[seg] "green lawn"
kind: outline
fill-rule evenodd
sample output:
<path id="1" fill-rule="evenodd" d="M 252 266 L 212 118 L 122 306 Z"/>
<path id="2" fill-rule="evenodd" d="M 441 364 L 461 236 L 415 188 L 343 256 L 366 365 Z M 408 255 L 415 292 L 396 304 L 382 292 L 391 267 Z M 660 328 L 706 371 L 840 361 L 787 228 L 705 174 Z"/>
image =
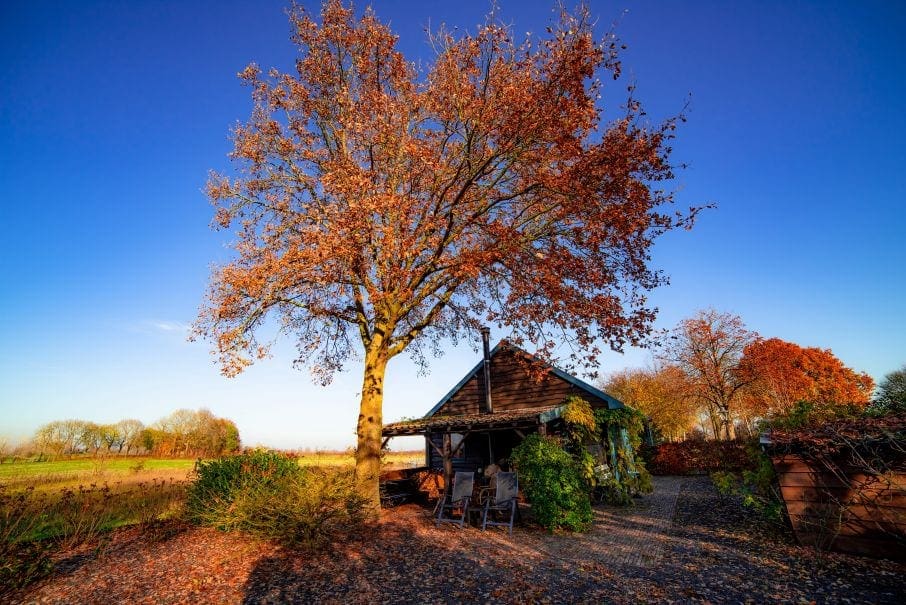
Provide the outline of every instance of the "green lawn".
<path id="1" fill-rule="evenodd" d="M 0 485 L 48 484 L 72 484 L 98 482 L 133 482 L 155 478 L 185 479 L 194 466 L 196 459 L 183 459 L 112 456 L 105 458 L 79 457 L 71 459 L 38 462 L 30 461 L 6 462 L 0 465 Z M 355 465 L 353 454 L 344 452 L 312 452 L 299 456 L 299 465 L 306 466 L 338 467 Z M 408 452 L 389 452 L 385 455 L 384 464 L 386 468 L 405 468 L 424 465 L 424 451 Z"/>
<path id="2" fill-rule="evenodd" d="M 157 471 L 164 470 L 183 471 L 187 472 L 193 468 L 195 459 L 161 459 L 138 457 L 111 457 L 102 459 L 88 458 L 76 458 L 69 460 L 61 460 L 37 462 L 30 461 L 0 464 L 0 482 L 11 478 L 20 479 L 50 475 L 63 475 L 84 473 L 125 474 L 139 470 Z M 140 463 L 142 468 L 138 469 Z"/>

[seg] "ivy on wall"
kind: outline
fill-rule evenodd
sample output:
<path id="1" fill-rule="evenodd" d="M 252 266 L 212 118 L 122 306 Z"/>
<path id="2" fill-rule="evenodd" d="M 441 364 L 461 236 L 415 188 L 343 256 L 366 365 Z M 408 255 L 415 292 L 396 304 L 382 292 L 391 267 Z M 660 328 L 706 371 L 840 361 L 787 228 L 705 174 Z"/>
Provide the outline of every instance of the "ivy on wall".
<path id="1" fill-rule="evenodd" d="M 651 476 L 635 453 L 641 442 L 641 435 L 644 428 L 644 415 L 632 409 L 594 410 L 588 402 L 580 397 L 572 396 L 567 399 L 562 413 L 563 433 L 557 437 L 531 435 L 513 450 L 512 461 L 520 473 L 520 478 L 537 520 L 548 529 L 565 529 L 582 532 L 589 527 L 592 519 L 590 500 L 624 505 L 631 503 L 633 494 L 652 491 Z"/>

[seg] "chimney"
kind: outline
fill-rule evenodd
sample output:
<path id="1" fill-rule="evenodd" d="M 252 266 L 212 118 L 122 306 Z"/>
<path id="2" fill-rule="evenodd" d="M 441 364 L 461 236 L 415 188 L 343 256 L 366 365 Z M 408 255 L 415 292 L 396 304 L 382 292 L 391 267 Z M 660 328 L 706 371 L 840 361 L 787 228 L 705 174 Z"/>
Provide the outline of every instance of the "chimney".
<path id="1" fill-rule="evenodd" d="M 491 394 L 490 371 L 490 348 L 489 343 L 490 329 L 487 327 L 482 327 L 481 332 L 483 344 L 483 361 L 484 383 L 484 387 L 485 413 L 489 414 L 493 413 Z"/>

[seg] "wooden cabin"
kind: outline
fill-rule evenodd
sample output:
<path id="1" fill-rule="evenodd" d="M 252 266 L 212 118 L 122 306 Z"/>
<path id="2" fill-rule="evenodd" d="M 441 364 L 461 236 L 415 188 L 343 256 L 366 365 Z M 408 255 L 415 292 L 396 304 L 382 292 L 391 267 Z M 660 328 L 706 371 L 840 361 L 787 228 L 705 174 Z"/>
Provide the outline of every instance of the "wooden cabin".
<path id="1" fill-rule="evenodd" d="M 568 397 L 576 395 L 588 401 L 593 408 L 624 408 L 620 401 L 589 384 L 554 367 L 541 362 L 523 350 L 505 341 L 488 351 L 487 333 L 484 333 L 484 357 L 423 418 L 384 425 L 383 437 L 425 435 L 427 465 L 448 479 L 456 471 L 476 472 L 501 459 L 508 459 L 512 451 L 529 433 L 556 433 L 562 425 L 561 415 Z"/>

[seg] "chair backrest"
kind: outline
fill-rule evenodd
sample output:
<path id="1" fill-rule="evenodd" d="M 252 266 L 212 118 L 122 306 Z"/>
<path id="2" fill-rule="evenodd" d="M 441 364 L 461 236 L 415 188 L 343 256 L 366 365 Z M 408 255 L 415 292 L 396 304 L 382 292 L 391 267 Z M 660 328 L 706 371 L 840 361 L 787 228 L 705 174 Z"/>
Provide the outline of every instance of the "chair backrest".
<path id="1" fill-rule="evenodd" d="M 515 499 L 518 495 L 518 481 L 516 472 L 498 472 L 495 477 L 496 483 L 495 502 L 500 503 Z"/>
<path id="2" fill-rule="evenodd" d="M 464 498 L 472 495 L 474 484 L 474 473 L 468 472 L 456 472 L 453 483 L 452 500 L 454 502 L 459 502 Z"/>

